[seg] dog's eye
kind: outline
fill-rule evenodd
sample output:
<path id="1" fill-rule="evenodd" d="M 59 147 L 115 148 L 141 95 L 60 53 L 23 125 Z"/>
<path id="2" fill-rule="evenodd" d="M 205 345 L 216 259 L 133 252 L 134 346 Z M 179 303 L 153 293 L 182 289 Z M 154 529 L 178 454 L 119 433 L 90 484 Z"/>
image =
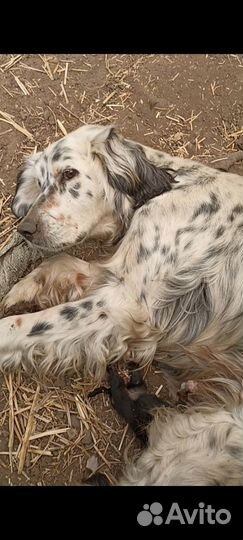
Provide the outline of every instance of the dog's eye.
<path id="1" fill-rule="evenodd" d="M 62 177 L 64 181 L 69 180 L 75 177 L 78 173 L 78 171 L 74 169 L 68 169 L 64 171 L 63 170 Z"/>

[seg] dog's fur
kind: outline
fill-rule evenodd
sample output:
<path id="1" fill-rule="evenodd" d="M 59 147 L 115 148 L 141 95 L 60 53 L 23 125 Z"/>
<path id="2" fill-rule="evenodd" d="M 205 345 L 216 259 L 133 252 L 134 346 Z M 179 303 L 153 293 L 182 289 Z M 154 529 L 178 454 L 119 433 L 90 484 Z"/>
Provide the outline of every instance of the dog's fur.
<path id="1" fill-rule="evenodd" d="M 89 264 L 63 254 L 46 262 L 12 288 L 4 302 L 4 309 L 25 300 L 39 304 L 43 311 L 5 318 L 0 321 L 0 367 L 11 367 L 30 362 L 45 371 L 66 371 L 75 368 L 102 378 L 108 363 L 130 354 L 141 364 L 158 359 L 171 376 L 169 380 L 192 378 L 216 379 L 213 387 L 216 397 L 223 400 L 226 389 L 238 399 L 243 375 L 243 270 L 243 178 L 239 175 L 222 172 L 191 160 L 178 158 L 122 138 L 112 127 L 84 126 L 28 159 L 19 175 L 12 209 L 17 217 L 24 217 L 18 229 L 32 243 L 43 248 L 62 250 L 67 246 L 91 238 L 103 237 L 117 243 L 116 253 L 106 261 Z"/>
<path id="2" fill-rule="evenodd" d="M 186 409 L 180 403 L 166 403 L 148 391 L 142 377 L 141 370 L 134 371 L 127 385 L 114 368 L 109 368 L 110 390 L 111 400 L 114 408 L 126 421 L 135 433 L 143 447 L 140 456 L 127 464 L 121 477 L 117 480 L 117 485 L 137 486 L 156 485 L 154 486 L 177 485 L 243 485 L 243 407 L 237 407 L 230 412 L 210 407 L 205 407 Z M 99 485 L 109 484 L 106 477 L 94 475 L 91 480 Z M 136 381 L 133 380 L 136 373 Z"/>
<path id="3" fill-rule="evenodd" d="M 127 466 L 122 477 L 119 481 L 119 485 L 161 485 L 243 485 L 243 407 L 238 407 L 231 411 L 201 407 L 200 410 L 187 410 L 181 413 L 166 409 L 159 409 L 156 413 L 148 432 L 149 443 L 147 448 L 143 451 L 137 461 Z"/>

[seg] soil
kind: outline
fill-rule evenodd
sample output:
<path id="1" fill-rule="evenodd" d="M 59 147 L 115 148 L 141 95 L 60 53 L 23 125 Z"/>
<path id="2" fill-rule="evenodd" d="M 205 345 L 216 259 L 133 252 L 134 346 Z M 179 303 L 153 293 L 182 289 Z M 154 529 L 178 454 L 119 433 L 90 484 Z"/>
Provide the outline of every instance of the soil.
<path id="1" fill-rule="evenodd" d="M 0 55 L 0 193 L 6 197 L 14 193 L 17 170 L 25 156 L 60 138 L 63 134 L 77 128 L 84 123 L 113 123 L 124 136 L 183 157 L 191 157 L 216 167 L 220 165 L 220 159 L 235 150 L 243 149 L 243 55 L 69 55 L 63 56 L 17 55 Z M 97 416 L 114 431 L 105 454 L 100 450 L 103 457 L 94 449 L 94 441 L 82 439 L 87 450 L 85 455 L 78 446 L 75 455 L 68 461 L 64 452 L 53 451 L 50 456 L 44 455 L 35 463 L 26 460 L 23 474 L 17 475 L 17 461 L 13 460 L 12 473 L 9 464 L 9 442 L 10 438 L 9 409 L 9 390 L 3 377 L 0 393 L 0 485 L 32 484 L 36 485 L 65 484 L 80 484 L 86 467 L 88 455 L 96 455 L 101 471 L 116 479 L 124 461 L 124 447 L 132 442 L 129 453 L 137 448 L 128 429 L 121 451 L 119 446 L 125 425 L 112 410 L 107 396 L 99 395 L 92 399 L 92 406 Z M 45 429 L 66 427 L 65 402 L 63 410 L 54 407 L 50 422 Z M 21 392 L 30 395 L 37 383 L 22 374 L 21 385 L 16 378 L 17 397 L 21 401 Z M 161 385 L 160 376 L 153 367 L 148 374 L 149 387 L 155 392 Z M 72 403 L 71 410 L 72 425 L 68 427 L 79 432 L 80 423 Z M 43 400 L 46 392 L 55 396 L 60 391 L 56 388 L 41 389 Z M 230 171 L 243 174 L 242 162 L 234 165 Z M 15 432 L 14 447 L 17 452 L 19 442 Z M 19 425 L 20 434 L 24 432 L 25 425 Z M 21 128 L 25 128 L 30 136 L 21 133 Z M 4 233 L 4 226 L 0 223 L 0 235 Z M 64 399 L 64 389 L 58 399 Z M 95 447 L 99 449 L 99 441 L 95 441 Z M 65 393 L 71 389 L 67 384 Z M 40 424 L 39 430 L 44 429 Z"/>

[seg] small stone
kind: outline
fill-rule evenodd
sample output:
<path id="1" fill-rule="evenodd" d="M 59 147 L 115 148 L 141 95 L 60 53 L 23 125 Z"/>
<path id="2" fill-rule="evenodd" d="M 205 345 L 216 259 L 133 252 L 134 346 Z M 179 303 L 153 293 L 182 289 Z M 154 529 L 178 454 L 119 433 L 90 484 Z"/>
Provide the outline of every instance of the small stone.
<path id="1" fill-rule="evenodd" d="M 93 455 L 89 458 L 88 459 L 86 464 L 86 468 L 92 472 L 93 473 L 97 470 L 98 466 L 98 460 L 96 456 L 94 455 Z"/>

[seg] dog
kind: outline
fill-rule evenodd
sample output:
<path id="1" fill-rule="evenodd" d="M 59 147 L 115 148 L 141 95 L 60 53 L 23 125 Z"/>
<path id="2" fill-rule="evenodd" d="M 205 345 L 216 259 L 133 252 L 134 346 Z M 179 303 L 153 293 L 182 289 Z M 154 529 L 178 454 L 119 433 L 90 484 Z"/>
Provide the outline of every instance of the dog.
<path id="1" fill-rule="evenodd" d="M 186 403 L 178 402 L 173 404 L 160 399 L 155 395 L 148 392 L 141 371 L 136 370 L 132 372 L 129 383 L 125 384 L 122 378 L 115 369 L 110 367 L 109 371 L 110 387 L 109 391 L 113 407 L 131 428 L 141 444 L 140 456 L 125 466 L 122 474 L 117 480 L 116 485 L 123 486 L 167 486 L 171 485 L 182 486 L 210 486 L 243 485 L 243 407 L 235 407 L 230 412 L 216 407 L 196 407 L 188 408 Z M 96 473 L 90 479 L 90 484 L 101 486 L 110 485 L 108 478 L 100 473 Z"/>
<path id="2" fill-rule="evenodd" d="M 17 304 L 26 301 L 39 306 L 40 311 L 4 317 L 0 322 L 0 365 L 2 369 L 31 365 L 47 373 L 58 373 L 77 370 L 101 380 L 109 364 L 125 357 L 133 357 L 140 366 L 154 360 L 159 361 L 173 391 L 173 383 L 179 384 L 187 376 L 193 379 L 213 380 L 213 394 L 222 403 L 232 398 L 238 401 L 243 377 L 243 269 L 243 177 L 215 169 L 189 159 L 182 159 L 123 138 L 112 126 L 85 125 L 27 159 L 18 176 L 16 191 L 12 206 L 13 213 L 21 220 L 17 229 L 28 242 L 45 250 L 55 250 L 63 252 L 47 260 L 13 287 L 2 303 L 5 311 Z M 89 263 L 63 253 L 68 246 L 83 242 L 89 238 L 100 238 L 115 245 L 115 253 L 106 259 Z"/>

